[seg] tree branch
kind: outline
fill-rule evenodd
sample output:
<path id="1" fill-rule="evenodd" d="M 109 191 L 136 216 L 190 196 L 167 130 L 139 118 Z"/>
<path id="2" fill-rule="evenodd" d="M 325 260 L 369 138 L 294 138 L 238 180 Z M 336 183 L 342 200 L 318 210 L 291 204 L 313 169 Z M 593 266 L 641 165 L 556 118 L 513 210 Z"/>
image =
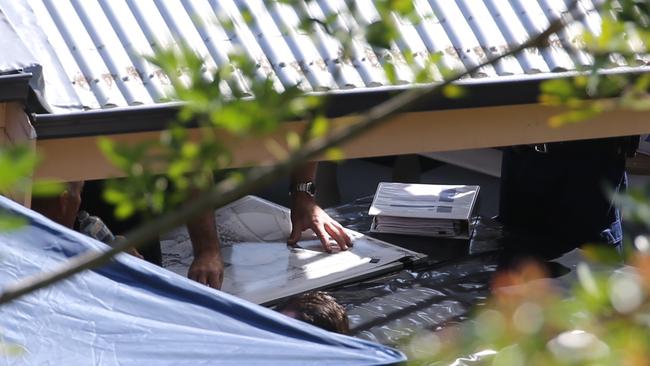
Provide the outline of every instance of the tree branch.
<path id="1" fill-rule="evenodd" d="M 243 183 L 239 184 L 233 179 L 226 179 L 190 202 L 142 227 L 136 229 L 128 234 L 126 239 L 118 241 L 115 246 L 104 252 L 88 252 L 72 258 L 57 269 L 23 278 L 5 287 L 0 297 L 0 305 L 68 278 L 85 270 L 96 268 L 111 261 L 116 255 L 128 249 L 137 247 L 165 232 L 181 225 L 205 211 L 228 204 L 288 174 L 296 166 L 323 153 L 329 148 L 353 139 L 369 129 L 389 120 L 392 116 L 421 102 L 427 97 L 436 95 L 443 88 L 463 77 L 474 74 L 481 68 L 518 53 L 528 48 L 545 46 L 548 37 L 562 29 L 566 24 L 564 19 L 560 18 L 551 23 L 548 28 L 536 36 L 503 54 L 489 59 L 441 83 L 432 86 L 412 89 L 401 93 L 387 101 L 370 109 L 356 120 L 350 127 L 334 131 L 324 138 L 311 140 L 285 160 L 273 166 L 252 169 Z M 578 0 L 574 0 L 567 9 L 572 15 L 575 10 Z"/>

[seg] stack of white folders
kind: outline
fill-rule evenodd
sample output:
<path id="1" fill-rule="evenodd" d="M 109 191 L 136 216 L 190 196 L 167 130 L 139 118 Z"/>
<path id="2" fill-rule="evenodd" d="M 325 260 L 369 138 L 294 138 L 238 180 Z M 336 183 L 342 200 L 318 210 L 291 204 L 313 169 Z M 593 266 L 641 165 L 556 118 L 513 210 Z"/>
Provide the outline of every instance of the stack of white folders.
<path id="1" fill-rule="evenodd" d="M 372 232 L 459 238 L 468 238 L 472 230 L 472 215 L 479 192 L 479 186 L 387 183 L 380 183 L 369 212 L 370 216 L 375 216 L 371 228 Z"/>

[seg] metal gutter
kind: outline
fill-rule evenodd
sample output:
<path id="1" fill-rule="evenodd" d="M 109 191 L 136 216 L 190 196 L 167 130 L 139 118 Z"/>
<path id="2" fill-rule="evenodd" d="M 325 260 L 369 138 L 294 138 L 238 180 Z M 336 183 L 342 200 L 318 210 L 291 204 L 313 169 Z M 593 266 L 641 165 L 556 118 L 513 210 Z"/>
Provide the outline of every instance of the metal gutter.
<path id="1" fill-rule="evenodd" d="M 39 140 L 48 139 L 95 136 L 163 130 L 175 119 L 180 108 L 181 103 L 167 103 L 143 106 L 118 108 L 64 114 L 32 114 L 32 120 Z"/>
<path id="2" fill-rule="evenodd" d="M 29 82 L 33 75 L 29 73 L 16 73 L 12 74 L 0 75 L 0 102 L 19 101 L 26 102 L 30 91 Z"/>

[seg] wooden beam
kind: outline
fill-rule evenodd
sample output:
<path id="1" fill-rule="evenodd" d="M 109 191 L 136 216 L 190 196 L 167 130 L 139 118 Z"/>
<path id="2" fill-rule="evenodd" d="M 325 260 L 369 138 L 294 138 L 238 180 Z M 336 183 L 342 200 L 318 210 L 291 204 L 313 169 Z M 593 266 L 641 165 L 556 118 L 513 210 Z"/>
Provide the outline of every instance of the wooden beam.
<path id="1" fill-rule="evenodd" d="M 36 139 L 36 133 L 22 105 L 18 103 L 8 103 L 6 106 L 6 120 L 7 122 L 5 128 L 9 139 L 15 144 L 28 144 L 35 147 Z"/>
<path id="2" fill-rule="evenodd" d="M 6 109 L 7 103 L 0 103 L 0 128 L 3 129 L 4 129 L 6 122 Z"/>
<path id="3" fill-rule="evenodd" d="M 346 158 L 352 158 L 426 152 L 445 151 L 596 138 L 650 133 L 650 112 L 619 111 L 605 113 L 592 120 L 559 128 L 553 128 L 548 125 L 548 119 L 562 110 L 535 104 L 523 105 L 406 113 L 397 116 L 381 126 L 342 146 Z M 43 140 L 37 141 L 37 149 L 45 159 L 35 174 L 37 178 L 47 177 L 65 180 L 96 179 L 122 175 L 99 152 L 95 136 L 78 138 Z M 275 159 L 267 148 L 270 142 L 285 147 L 285 134 L 289 131 L 299 132 L 305 127 L 303 122 L 283 123 L 280 129 L 271 135 L 244 139 L 225 134 L 223 140 L 231 150 L 235 158 L 232 167 L 271 163 Z M 154 132 L 115 135 L 109 136 L 119 142 L 133 143 L 159 138 L 159 133 Z M 333 128 L 338 128 L 351 124 L 352 118 L 333 119 Z"/>
<path id="4" fill-rule="evenodd" d="M 4 144 L 19 145 L 17 144 L 27 145 L 31 150 L 36 150 L 36 133 L 27 115 L 24 111 L 23 105 L 15 102 L 0 104 L 3 107 L 0 107 L 0 128 L 2 135 L 0 143 Z M 32 180 L 28 179 L 21 187 L 14 192 L 7 193 L 7 196 L 13 200 L 27 207 L 31 207 L 32 184 Z"/>

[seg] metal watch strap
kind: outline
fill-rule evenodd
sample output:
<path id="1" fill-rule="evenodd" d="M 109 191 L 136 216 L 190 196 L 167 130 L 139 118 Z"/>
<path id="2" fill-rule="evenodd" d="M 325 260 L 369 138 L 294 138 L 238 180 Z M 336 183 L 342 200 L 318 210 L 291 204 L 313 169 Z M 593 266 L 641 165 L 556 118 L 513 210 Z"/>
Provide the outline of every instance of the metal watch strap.
<path id="1" fill-rule="evenodd" d="M 310 181 L 311 182 L 302 182 L 293 184 L 291 188 L 289 193 L 292 194 L 298 192 L 303 192 L 309 194 L 310 196 L 314 196 L 316 188 L 314 183 Z"/>

